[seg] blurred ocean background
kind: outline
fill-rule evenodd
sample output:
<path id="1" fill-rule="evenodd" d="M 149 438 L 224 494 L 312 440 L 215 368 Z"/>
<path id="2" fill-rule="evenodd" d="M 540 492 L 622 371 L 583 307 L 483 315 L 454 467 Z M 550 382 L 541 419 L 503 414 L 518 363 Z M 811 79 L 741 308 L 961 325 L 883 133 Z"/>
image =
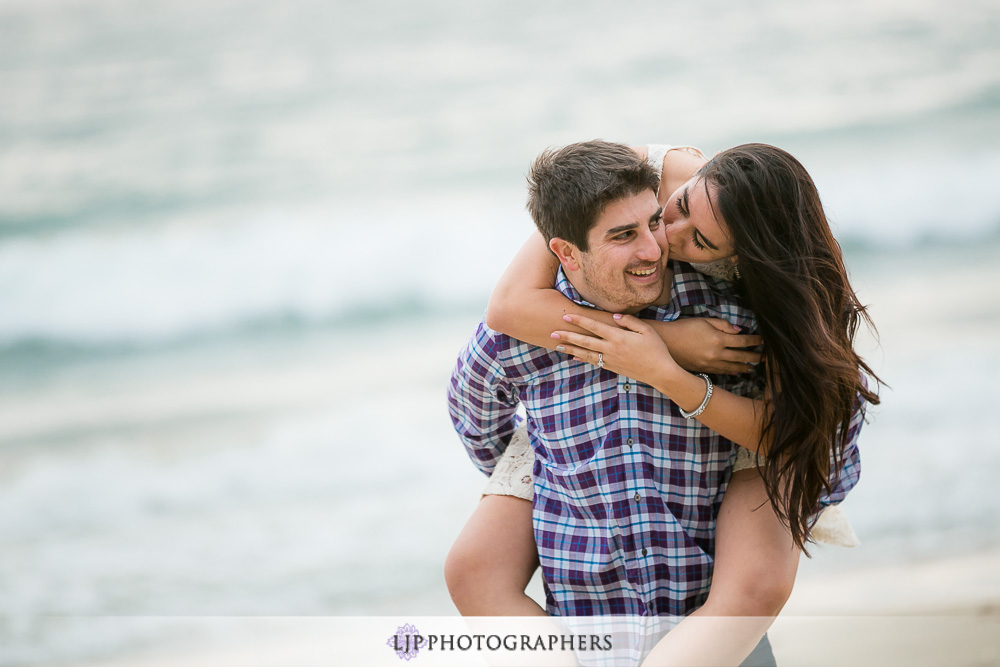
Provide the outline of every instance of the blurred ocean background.
<path id="1" fill-rule="evenodd" d="M 989 549 L 1000 546 L 1000 429 L 995 414 L 1000 356 L 1000 5 L 992 0 L 844 0 L 834 3 L 736 1 L 599 3 L 403 1 L 0 0 L 0 664 L 58 664 L 119 657 L 144 648 L 198 642 L 203 631 L 189 616 L 452 614 L 441 571 L 444 554 L 477 500 L 483 480 L 468 462 L 446 415 L 444 389 L 455 355 L 482 315 L 491 286 L 533 227 L 524 209 L 524 172 L 543 147 L 598 137 L 632 143 L 694 144 L 710 153 L 748 140 L 775 143 L 801 158 L 819 186 L 858 288 L 882 335 L 859 346 L 891 386 L 863 434 L 863 480 L 845 504 L 864 545 L 854 551 L 819 550 L 802 577 Z"/>

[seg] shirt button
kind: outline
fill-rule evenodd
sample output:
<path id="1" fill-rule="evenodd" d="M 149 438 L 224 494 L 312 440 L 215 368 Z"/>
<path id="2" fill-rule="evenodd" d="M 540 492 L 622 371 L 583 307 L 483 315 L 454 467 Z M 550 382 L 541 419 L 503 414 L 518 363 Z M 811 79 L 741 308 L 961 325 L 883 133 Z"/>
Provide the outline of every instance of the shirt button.
<path id="1" fill-rule="evenodd" d="M 634 500 L 637 502 L 639 502 L 641 498 L 640 494 L 637 491 L 634 496 Z"/>
<path id="2" fill-rule="evenodd" d="M 646 556 L 647 554 L 647 549 L 645 548 L 644 547 L 641 551 L 642 556 Z"/>
<path id="3" fill-rule="evenodd" d="M 631 447 L 632 445 L 633 447 L 634 442 L 633 438 L 629 437 L 626 441 L 627 446 Z"/>
<path id="4" fill-rule="evenodd" d="M 631 387 L 630 383 L 625 383 L 623 388 L 625 392 L 629 392 L 631 388 Z"/>

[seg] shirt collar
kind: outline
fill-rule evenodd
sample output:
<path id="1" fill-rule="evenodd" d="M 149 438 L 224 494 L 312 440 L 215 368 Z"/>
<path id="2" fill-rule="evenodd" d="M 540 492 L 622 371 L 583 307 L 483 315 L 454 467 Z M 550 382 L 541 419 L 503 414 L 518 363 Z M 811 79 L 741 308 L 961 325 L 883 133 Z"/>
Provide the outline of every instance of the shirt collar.
<path id="1" fill-rule="evenodd" d="M 560 265 L 557 272 L 555 287 L 558 291 L 575 303 L 596 309 L 597 307 L 583 299 L 583 298 L 569 280 L 564 271 L 562 266 Z"/>

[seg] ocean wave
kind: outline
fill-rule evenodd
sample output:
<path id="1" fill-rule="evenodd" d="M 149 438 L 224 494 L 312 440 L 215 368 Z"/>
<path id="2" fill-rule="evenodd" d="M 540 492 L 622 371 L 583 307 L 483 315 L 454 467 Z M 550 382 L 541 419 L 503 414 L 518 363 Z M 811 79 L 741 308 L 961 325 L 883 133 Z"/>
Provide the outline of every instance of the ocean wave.
<path id="1" fill-rule="evenodd" d="M 461 197 L 445 202 L 424 201 L 424 210 L 411 208 L 393 220 L 373 220 L 365 211 L 313 212 L 262 217 L 239 224 L 171 224 L 152 229 L 109 229 L 6 241 L 0 248 L 0 348 L 8 351 L 106 349 L 162 345 L 194 338 L 239 334 L 256 331 L 354 324 L 422 312 L 449 311 L 485 301 L 496 278 L 532 229 L 525 213 L 513 210 L 514 225 L 490 213 L 490 207 L 465 205 Z"/>
<path id="2" fill-rule="evenodd" d="M 489 189 L 478 192 L 402 195 L 373 202 L 339 200 L 296 210 L 187 215 L 155 224 L 106 226 L 6 239 L 0 245 L 0 347 L 5 357 L 32 358 L 40 351 L 50 354 L 152 347 L 197 339 L 335 326 L 483 306 L 495 280 L 533 228 L 518 191 Z M 1000 168 L 1000 155 L 941 157 L 933 171 L 901 154 L 862 162 L 810 154 L 803 159 L 815 176 L 836 234 L 849 251 L 866 254 L 942 245 L 978 245 L 1000 234 L 1000 203 L 991 192 Z"/>
<path id="3" fill-rule="evenodd" d="M 291 232 L 288 226 L 244 229 L 241 244 L 218 233 L 163 232 L 151 238 L 64 240 L 66 247 L 0 249 L 0 302 L 5 316 L 0 320 L 0 361 L 8 370 L 52 360 L 126 353 L 223 339 L 297 336 L 316 330 L 353 329 L 476 312 L 484 308 L 489 291 L 523 237 L 518 233 L 499 243 L 484 232 L 479 239 L 463 237 L 478 253 L 442 248 L 431 257 L 407 253 L 399 246 L 372 256 L 358 254 L 356 245 L 349 257 L 328 251 L 325 235 L 341 235 L 332 229 Z M 956 239 L 953 234 L 917 236 L 904 246 L 894 240 L 883 242 L 853 233 L 840 236 L 849 263 L 869 265 L 893 258 L 946 252 L 959 256 L 1000 241 L 1000 225 L 965 239 Z"/>

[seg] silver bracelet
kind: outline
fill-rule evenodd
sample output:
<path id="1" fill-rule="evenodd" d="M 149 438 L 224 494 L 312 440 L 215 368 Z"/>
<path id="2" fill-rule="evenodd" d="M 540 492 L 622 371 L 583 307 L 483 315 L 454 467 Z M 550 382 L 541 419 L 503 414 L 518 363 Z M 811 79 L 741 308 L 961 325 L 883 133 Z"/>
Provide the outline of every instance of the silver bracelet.
<path id="1" fill-rule="evenodd" d="M 691 412 L 687 412 L 678 406 L 681 416 L 689 420 L 697 417 L 704 412 L 713 394 L 713 383 L 707 374 L 699 374 L 697 375 L 705 380 L 707 387 L 705 397 L 697 409 Z"/>

